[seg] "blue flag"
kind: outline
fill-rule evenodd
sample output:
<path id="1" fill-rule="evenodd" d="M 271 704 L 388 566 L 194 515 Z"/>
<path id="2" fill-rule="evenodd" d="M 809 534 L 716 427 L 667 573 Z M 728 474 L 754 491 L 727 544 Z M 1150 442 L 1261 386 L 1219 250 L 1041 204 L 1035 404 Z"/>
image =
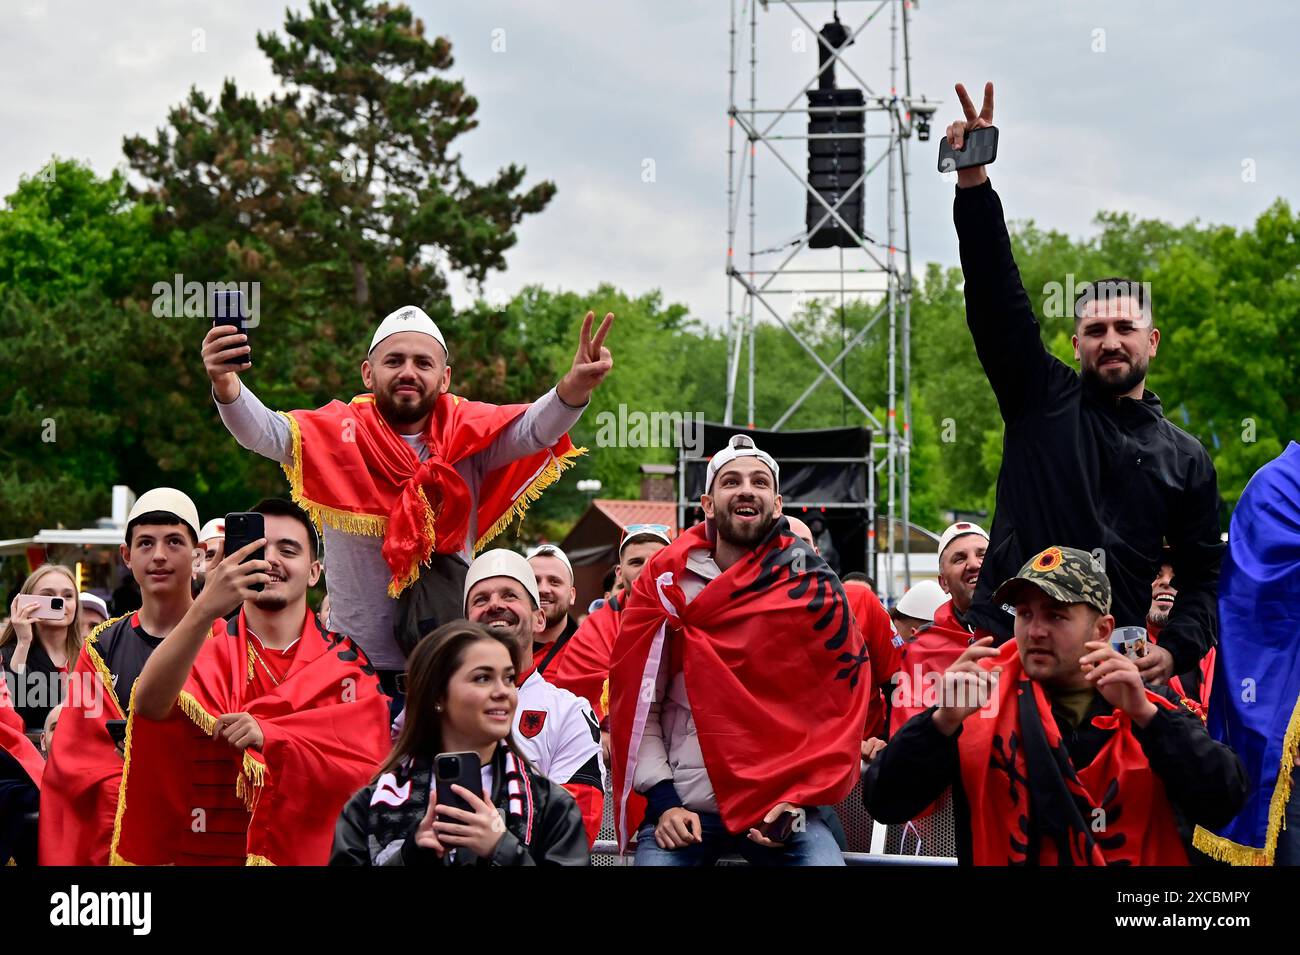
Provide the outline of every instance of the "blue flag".
<path id="1" fill-rule="evenodd" d="M 1213 737 L 1231 746 L 1243 760 L 1251 785 L 1247 803 L 1234 820 L 1216 833 L 1197 827 L 1193 843 L 1215 859 L 1240 865 L 1272 865 L 1291 790 L 1292 769 L 1300 742 L 1300 445 L 1292 441 L 1282 455 L 1259 470 L 1248 483 L 1232 517 L 1229 541 L 1220 581 L 1219 614 L 1220 643 L 1207 725 Z"/>

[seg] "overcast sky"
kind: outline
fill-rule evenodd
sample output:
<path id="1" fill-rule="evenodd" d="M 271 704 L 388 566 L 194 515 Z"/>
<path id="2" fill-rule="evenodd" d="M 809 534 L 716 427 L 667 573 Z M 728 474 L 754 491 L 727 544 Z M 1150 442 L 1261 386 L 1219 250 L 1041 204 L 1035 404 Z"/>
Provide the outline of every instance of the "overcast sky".
<path id="1" fill-rule="evenodd" d="M 1300 169 L 1294 66 L 1300 4 L 1256 1 L 1246 4 L 1101 0 L 922 0 L 911 19 L 913 94 L 942 100 L 932 141 L 911 144 L 914 254 L 918 270 L 928 261 L 957 264 L 949 186 L 934 171 L 938 133 L 959 112 L 951 84 L 996 82 L 1000 157 L 990 172 L 1010 216 L 1083 236 L 1098 209 L 1126 209 L 1143 216 L 1247 225 L 1279 195 L 1293 200 Z M 480 128 L 459 141 L 468 169 L 480 179 L 508 161 L 526 164 L 531 181 L 551 178 L 560 188 L 549 208 L 523 225 L 506 273 L 490 282 L 510 292 L 527 283 L 585 291 L 606 280 L 636 294 L 656 287 L 706 321 L 721 320 L 725 304 L 729 0 L 418 0 L 413 5 L 428 31 L 453 40 L 454 72 L 480 101 Z M 275 83 L 254 36 L 282 25 L 284 5 L 255 0 L 189 2 L 10 0 L 0 41 L 1 191 L 6 195 L 54 154 L 86 160 L 102 175 L 120 163 L 123 136 L 154 131 L 193 84 L 212 94 L 232 75 L 243 90 L 265 94 Z M 815 40 L 798 49 L 799 19 L 777 2 L 759 13 L 759 107 L 783 107 L 817 68 Z M 760 249 L 787 241 L 802 230 L 803 188 L 760 145 L 757 243 Z M 877 93 L 888 90 L 888 7 L 867 28 L 845 59 Z M 852 30 L 878 3 L 841 3 L 841 17 Z M 830 2 L 796 6 L 816 28 L 829 18 Z M 868 198 L 868 230 L 883 222 L 882 193 Z M 797 169 L 804 165 L 803 143 L 786 142 L 781 151 Z M 1255 182 L 1243 182 L 1242 161 L 1254 160 Z M 642 181 L 647 159 L 653 160 L 653 182 Z M 748 62 L 739 77 L 747 101 Z M 841 70 L 840 85 L 857 85 Z"/>

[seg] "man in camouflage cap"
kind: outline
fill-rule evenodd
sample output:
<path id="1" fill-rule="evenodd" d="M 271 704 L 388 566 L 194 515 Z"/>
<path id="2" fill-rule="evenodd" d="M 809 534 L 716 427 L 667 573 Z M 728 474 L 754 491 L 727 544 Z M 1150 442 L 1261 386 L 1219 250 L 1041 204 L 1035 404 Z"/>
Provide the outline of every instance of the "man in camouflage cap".
<path id="1" fill-rule="evenodd" d="M 1245 774 L 1233 750 L 1211 739 L 1202 722 L 1167 686 L 1145 686 L 1136 664 L 1109 644 L 1115 625 L 1110 582 L 1088 552 L 1055 545 L 1040 552 L 995 591 L 994 601 L 1015 607 L 1014 642 L 993 648 L 991 636 L 975 640 L 945 672 L 936 704 L 905 722 L 866 771 L 863 781 L 864 803 L 876 822 L 905 823 L 952 786 L 958 860 L 961 864 L 1007 865 L 1188 864 L 1192 827 L 1231 818 L 1245 797 Z"/>

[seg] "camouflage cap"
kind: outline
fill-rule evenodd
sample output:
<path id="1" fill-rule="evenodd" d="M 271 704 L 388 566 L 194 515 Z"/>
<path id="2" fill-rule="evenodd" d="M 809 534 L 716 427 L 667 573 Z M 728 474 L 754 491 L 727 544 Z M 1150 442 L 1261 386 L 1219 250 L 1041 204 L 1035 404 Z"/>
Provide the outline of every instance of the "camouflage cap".
<path id="1" fill-rule="evenodd" d="M 1110 612 L 1112 597 L 1110 584 L 1104 572 L 1098 568 L 1089 552 L 1073 548 L 1053 546 L 1042 551 L 1024 565 L 1017 576 L 1005 581 L 994 594 L 994 601 L 1013 604 L 1015 595 L 1024 584 L 1032 584 L 1052 598 L 1064 603 L 1088 603 L 1104 615 Z"/>

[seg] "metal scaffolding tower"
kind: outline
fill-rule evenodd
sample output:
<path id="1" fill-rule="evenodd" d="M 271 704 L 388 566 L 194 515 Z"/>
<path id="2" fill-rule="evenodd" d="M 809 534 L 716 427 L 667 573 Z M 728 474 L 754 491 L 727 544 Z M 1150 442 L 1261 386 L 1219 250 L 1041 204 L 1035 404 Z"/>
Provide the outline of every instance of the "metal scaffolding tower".
<path id="1" fill-rule="evenodd" d="M 908 193 L 907 142 L 916 131 L 925 139 L 936 102 L 912 98 L 908 28 L 911 0 L 731 0 L 729 85 L 728 212 L 726 245 L 728 365 L 724 424 L 734 424 L 741 355 L 748 349 L 746 426 L 780 430 L 824 380 L 835 385 L 873 434 L 868 486 L 867 566 L 889 598 L 894 598 L 896 529 L 901 527 L 904 584 L 909 587 L 910 311 L 912 272 Z M 846 108 L 806 106 L 805 95 L 834 64 L 841 68 L 841 81 L 861 87 L 866 105 L 847 109 L 863 111 L 865 156 L 860 177 L 833 206 L 816 191 L 801 170 L 804 153 L 793 160 L 782 153 L 779 143 L 794 142 L 804 149 L 816 138 L 847 138 L 843 132 L 810 134 L 807 121 L 817 113 L 844 114 Z M 755 422 L 755 325 L 769 316 L 798 341 L 812 364 L 782 370 L 794 376 L 805 370 L 812 379 L 802 394 L 774 423 Z M 777 243 L 760 236 L 756 191 L 759 156 L 776 160 L 770 168 L 785 170 L 819 205 L 823 214 L 818 224 L 796 239 Z M 793 95 L 760 105 L 758 58 L 760 11 L 764 20 L 785 19 L 771 29 L 805 43 L 807 52 L 824 60 Z M 830 363 L 821 358 L 792 322 L 800 304 L 819 297 L 837 300 L 841 309 L 850 298 L 869 299 L 874 306 L 870 317 Z M 843 361 L 883 318 L 888 323 L 886 420 L 882 423 L 842 379 Z M 878 91 L 863 78 L 865 55 L 851 45 L 873 24 L 879 32 L 888 22 L 888 83 Z M 850 40 L 835 49 L 814 23 L 842 7 L 869 10 L 856 25 L 845 17 Z M 855 249 L 811 249 L 808 244 L 818 228 L 832 220 L 853 239 Z M 839 206 L 856 190 L 867 208 L 861 235 L 840 215 Z M 738 99 L 738 66 L 747 56 L 749 68 L 747 104 Z M 872 202 L 866 190 L 884 174 L 886 201 Z M 746 248 L 737 247 L 741 208 L 747 208 Z M 875 533 L 883 506 L 886 539 L 882 549 Z M 786 222 L 772 222 L 773 230 L 786 237 L 791 230 Z M 889 129 L 873 132 L 882 119 Z M 903 70 L 902 88 L 898 82 L 900 59 Z"/>

